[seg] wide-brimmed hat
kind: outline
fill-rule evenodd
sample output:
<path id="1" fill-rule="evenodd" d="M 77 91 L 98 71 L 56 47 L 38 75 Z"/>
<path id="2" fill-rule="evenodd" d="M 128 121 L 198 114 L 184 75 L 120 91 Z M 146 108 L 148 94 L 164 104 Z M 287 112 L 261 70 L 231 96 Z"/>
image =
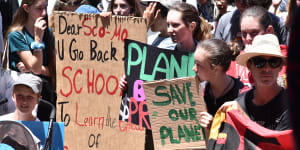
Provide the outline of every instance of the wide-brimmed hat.
<path id="1" fill-rule="evenodd" d="M 280 46 L 278 38 L 273 34 L 266 34 L 264 35 L 258 35 L 253 39 L 252 44 L 246 51 L 238 56 L 237 55 L 236 62 L 239 64 L 245 66 L 247 66 L 247 63 L 250 58 L 257 56 L 271 56 L 283 58 L 284 61 L 286 57 L 287 56 L 282 55 Z"/>
<path id="2" fill-rule="evenodd" d="M 176 4 L 174 3 L 182 2 L 182 0 L 141 0 L 142 4 L 144 2 L 158 2 L 167 8 L 170 9 L 172 5 Z"/>
<path id="3" fill-rule="evenodd" d="M 41 93 L 42 87 L 42 82 L 41 78 L 37 76 L 30 73 L 23 73 L 19 75 L 18 79 L 14 82 L 13 86 L 20 85 L 24 85 L 32 89 L 35 94 L 37 94 Z"/>

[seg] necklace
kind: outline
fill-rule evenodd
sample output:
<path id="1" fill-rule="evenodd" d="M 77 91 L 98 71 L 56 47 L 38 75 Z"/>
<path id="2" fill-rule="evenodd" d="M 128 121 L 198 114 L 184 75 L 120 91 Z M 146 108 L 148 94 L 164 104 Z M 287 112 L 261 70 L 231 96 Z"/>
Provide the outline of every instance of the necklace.
<path id="1" fill-rule="evenodd" d="M 230 81 L 227 85 L 222 92 L 219 97 L 224 96 L 222 95 L 226 95 L 225 94 L 228 90 L 232 84 L 233 80 L 234 79 L 229 78 L 230 80 Z M 212 89 L 209 91 L 211 96 L 212 98 L 213 96 L 214 102 L 216 105 L 216 101 L 217 97 L 213 95 L 215 94 L 212 93 Z"/>

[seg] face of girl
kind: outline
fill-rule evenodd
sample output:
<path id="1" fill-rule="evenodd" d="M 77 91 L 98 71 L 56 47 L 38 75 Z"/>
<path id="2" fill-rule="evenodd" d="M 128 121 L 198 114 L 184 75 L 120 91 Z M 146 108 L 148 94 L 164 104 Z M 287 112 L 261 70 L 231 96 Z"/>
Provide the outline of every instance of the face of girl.
<path id="1" fill-rule="evenodd" d="M 178 43 L 182 43 L 186 40 L 193 36 L 193 31 L 187 27 L 181 18 L 182 16 L 181 12 L 174 10 L 170 10 L 168 13 L 167 17 L 168 31 L 169 34 L 172 39 L 173 42 Z"/>
<path id="2" fill-rule="evenodd" d="M 246 45 L 251 45 L 253 40 L 255 36 L 259 35 L 266 34 L 266 32 L 263 26 L 260 24 L 258 19 L 251 16 L 245 16 L 241 21 L 240 25 L 242 36 L 242 40 L 245 46 Z"/>
<path id="3" fill-rule="evenodd" d="M 215 73 L 214 69 L 211 65 L 209 60 L 210 56 L 210 55 L 207 51 L 200 47 L 199 49 L 198 47 L 194 55 L 195 63 L 194 67 L 193 68 L 193 72 L 194 70 L 196 74 L 200 80 L 201 81 L 210 81 L 214 75 Z"/>
<path id="4" fill-rule="evenodd" d="M 36 2 L 35 3 L 31 5 L 25 4 L 23 6 L 24 10 L 28 13 L 28 17 L 30 17 L 27 19 L 31 19 L 35 21 L 37 18 L 41 17 L 45 18 L 47 14 L 47 10 L 48 2 L 47 0 L 36 0 Z"/>
<path id="5" fill-rule="evenodd" d="M 115 0 L 113 6 L 113 14 L 118 15 L 125 16 L 129 16 L 130 14 L 130 7 L 127 1 L 128 0 Z"/>

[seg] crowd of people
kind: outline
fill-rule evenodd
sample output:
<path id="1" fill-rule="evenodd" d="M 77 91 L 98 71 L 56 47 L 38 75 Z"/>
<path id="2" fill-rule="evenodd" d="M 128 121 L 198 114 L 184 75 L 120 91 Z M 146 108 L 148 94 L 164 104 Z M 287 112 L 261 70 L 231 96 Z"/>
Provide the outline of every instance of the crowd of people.
<path id="1" fill-rule="evenodd" d="M 208 111 L 200 113 L 200 124 L 209 132 L 214 116 L 218 109 L 224 109 L 229 106 L 236 108 L 239 104 L 250 119 L 269 129 L 276 130 L 292 129 L 288 113 L 288 100 L 286 86 L 278 83 L 279 73 L 287 62 L 283 47 L 288 47 L 293 21 L 296 16 L 298 7 L 300 7 L 300 0 L 236 0 L 232 1 L 228 0 L 109 0 L 56 0 L 53 10 L 58 11 L 73 11 L 79 13 L 90 13 L 99 14 L 103 17 L 114 15 L 138 17 L 142 17 L 146 19 L 148 31 L 147 44 L 160 48 L 176 51 L 190 52 L 194 53 L 195 64 L 193 68 L 199 81 L 203 87 L 204 100 Z M 51 28 L 51 14 L 47 14 L 48 0 L 22 0 L 8 28 L 4 24 L 2 18 L 6 18 L 9 13 L 4 11 L 4 2 L 1 2 L 1 9 L 2 19 L 0 43 L 1 52 L 4 52 L 4 43 L 9 43 L 8 54 L 9 62 L 7 67 L 15 71 L 23 73 L 14 84 L 12 98 L 16 106 L 16 111 L 1 115 L 0 119 L 40 121 L 49 121 L 49 112 L 37 107 L 39 97 L 56 105 L 56 95 L 55 91 L 56 83 L 54 38 Z M 247 83 L 241 83 L 238 72 L 229 75 L 228 71 L 236 66 L 248 68 L 248 79 L 251 84 L 246 92 L 241 92 Z M 120 88 L 125 91 L 127 84 L 125 74 L 120 80 Z M 146 143 L 145 150 L 154 147 Z M 31 111 L 38 111 L 37 116 L 33 116 Z"/>

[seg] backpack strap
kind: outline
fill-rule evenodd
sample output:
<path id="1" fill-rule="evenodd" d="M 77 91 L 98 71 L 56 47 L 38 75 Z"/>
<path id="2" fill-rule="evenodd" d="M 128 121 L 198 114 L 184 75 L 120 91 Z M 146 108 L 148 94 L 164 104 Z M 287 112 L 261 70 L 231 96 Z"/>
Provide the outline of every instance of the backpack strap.
<path id="1" fill-rule="evenodd" d="M 7 39 L 5 45 L 3 55 L 1 59 L 1 69 L 3 69 L 10 70 L 9 65 L 9 39 Z M 28 43 L 27 39 L 25 35 L 22 31 L 16 31 L 14 32 L 19 32 L 24 38 L 27 45 Z M 4 66 L 5 62 L 6 62 L 6 66 Z"/>

